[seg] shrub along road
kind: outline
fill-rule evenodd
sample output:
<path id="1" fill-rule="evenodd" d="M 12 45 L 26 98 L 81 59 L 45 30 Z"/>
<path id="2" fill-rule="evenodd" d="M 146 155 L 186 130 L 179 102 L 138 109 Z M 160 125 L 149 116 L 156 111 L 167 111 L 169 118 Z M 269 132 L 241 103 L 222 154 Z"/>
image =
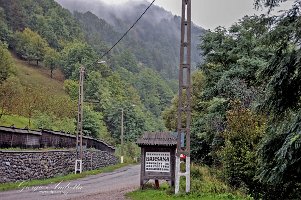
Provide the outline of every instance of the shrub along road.
<path id="1" fill-rule="evenodd" d="M 76 180 L 57 183 L 48 185 L 38 186 L 24 187 L 25 181 L 24 183 L 20 182 L 20 187 L 16 190 L 8 191 L 0 193 L 0 199 L 3 200 L 47 200 L 58 200 L 56 199 L 65 200 L 97 200 L 102 200 L 100 199 L 109 200 L 120 200 L 125 199 L 124 194 L 131 191 L 135 190 L 139 187 L 140 165 L 133 166 L 129 166 L 121 168 L 113 172 L 108 173 L 104 173 L 83 178 Z"/>

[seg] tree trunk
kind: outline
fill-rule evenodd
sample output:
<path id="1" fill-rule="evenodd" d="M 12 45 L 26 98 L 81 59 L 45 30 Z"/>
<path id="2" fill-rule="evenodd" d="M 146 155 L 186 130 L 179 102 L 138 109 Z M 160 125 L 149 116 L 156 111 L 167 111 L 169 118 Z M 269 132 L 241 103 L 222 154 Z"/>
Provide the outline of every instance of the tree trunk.
<path id="1" fill-rule="evenodd" d="M 53 77 L 53 69 L 49 70 L 51 71 L 51 80 Z"/>
<path id="2" fill-rule="evenodd" d="M 38 62 L 40 61 L 36 60 L 37 66 L 39 66 Z"/>
<path id="3" fill-rule="evenodd" d="M 0 119 L 1 119 L 4 114 L 4 104 L 3 102 L 1 110 Z"/>
<path id="4" fill-rule="evenodd" d="M 30 128 L 31 124 L 31 115 L 32 117 L 31 111 L 29 111 L 29 115 L 28 118 L 29 116 L 28 121 L 28 130 Z"/>

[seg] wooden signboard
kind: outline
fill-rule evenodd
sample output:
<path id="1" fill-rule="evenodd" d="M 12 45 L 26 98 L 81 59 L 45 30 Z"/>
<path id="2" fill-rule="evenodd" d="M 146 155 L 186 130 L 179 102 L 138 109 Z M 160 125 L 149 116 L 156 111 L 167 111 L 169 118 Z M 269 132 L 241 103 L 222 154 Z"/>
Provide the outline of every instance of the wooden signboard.
<path id="1" fill-rule="evenodd" d="M 160 180 L 165 180 L 169 182 L 174 187 L 175 175 L 175 160 L 176 142 L 176 137 L 172 136 L 173 135 L 169 133 L 165 133 L 159 132 L 161 133 L 145 133 L 141 138 L 137 140 L 137 144 L 141 147 L 141 164 L 140 185 L 143 189 L 144 184 L 151 180 L 156 180 L 157 183 L 159 179 Z"/>

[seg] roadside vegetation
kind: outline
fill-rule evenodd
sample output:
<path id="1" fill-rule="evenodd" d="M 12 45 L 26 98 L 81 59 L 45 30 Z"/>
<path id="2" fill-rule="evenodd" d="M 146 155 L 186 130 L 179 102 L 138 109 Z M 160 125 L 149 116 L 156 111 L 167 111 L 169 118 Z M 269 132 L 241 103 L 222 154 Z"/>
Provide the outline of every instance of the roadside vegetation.
<path id="1" fill-rule="evenodd" d="M 140 157 L 140 147 L 134 143 L 130 142 L 125 142 L 123 146 L 123 150 L 124 162 L 127 163 L 137 163 L 139 161 Z M 120 158 L 121 154 L 121 145 L 117 145 L 116 147 L 115 156 L 119 158 Z"/>
<path id="2" fill-rule="evenodd" d="M 229 199 L 234 200 L 248 200 L 253 198 L 248 197 L 241 191 L 232 188 L 222 181 L 221 177 L 221 171 L 209 169 L 208 167 L 196 165 L 191 165 L 191 192 L 188 194 L 184 194 L 185 186 L 185 180 L 181 180 L 180 190 L 183 194 L 174 195 L 174 190 L 166 183 L 162 184 L 159 189 L 155 189 L 153 184 L 148 184 L 144 190 L 138 190 L 127 194 L 128 197 L 134 200 L 138 200 L 142 199 L 149 200 L 170 200 L 174 199 L 209 200 L 225 200 Z"/>

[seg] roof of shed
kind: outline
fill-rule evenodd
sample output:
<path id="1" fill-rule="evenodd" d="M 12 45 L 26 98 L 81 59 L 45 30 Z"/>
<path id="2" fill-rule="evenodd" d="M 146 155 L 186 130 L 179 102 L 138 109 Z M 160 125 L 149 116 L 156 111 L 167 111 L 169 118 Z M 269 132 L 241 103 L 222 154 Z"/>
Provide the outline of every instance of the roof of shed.
<path id="1" fill-rule="evenodd" d="M 0 131 L 11 132 L 23 134 L 28 134 L 43 135 L 40 132 L 27 129 L 23 129 L 12 127 L 14 126 L 10 127 L 0 126 Z"/>
<path id="2" fill-rule="evenodd" d="M 76 138 L 77 136 L 75 135 L 71 135 L 73 134 L 62 132 L 50 130 L 44 129 L 41 131 L 45 133 L 49 133 L 51 134 L 63 136 Z M 101 140 L 87 136 L 84 136 L 83 134 L 83 138 L 97 141 L 98 142 L 104 143 L 103 144 L 108 146 L 110 148 L 114 149 L 116 148 L 112 146 Z"/>
<path id="3" fill-rule="evenodd" d="M 46 129 L 42 129 L 42 132 L 47 133 L 53 134 L 56 135 L 64 136 L 68 137 L 72 137 L 76 138 L 76 135 L 73 135 L 69 133 L 66 133 L 62 131 L 61 132 L 57 131 L 50 130 Z"/>
<path id="4" fill-rule="evenodd" d="M 177 140 L 176 136 L 169 132 L 145 132 L 137 141 L 136 143 L 141 146 L 142 145 L 148 145 L 165 146 L 172 146 L 177 145 Z"/>

